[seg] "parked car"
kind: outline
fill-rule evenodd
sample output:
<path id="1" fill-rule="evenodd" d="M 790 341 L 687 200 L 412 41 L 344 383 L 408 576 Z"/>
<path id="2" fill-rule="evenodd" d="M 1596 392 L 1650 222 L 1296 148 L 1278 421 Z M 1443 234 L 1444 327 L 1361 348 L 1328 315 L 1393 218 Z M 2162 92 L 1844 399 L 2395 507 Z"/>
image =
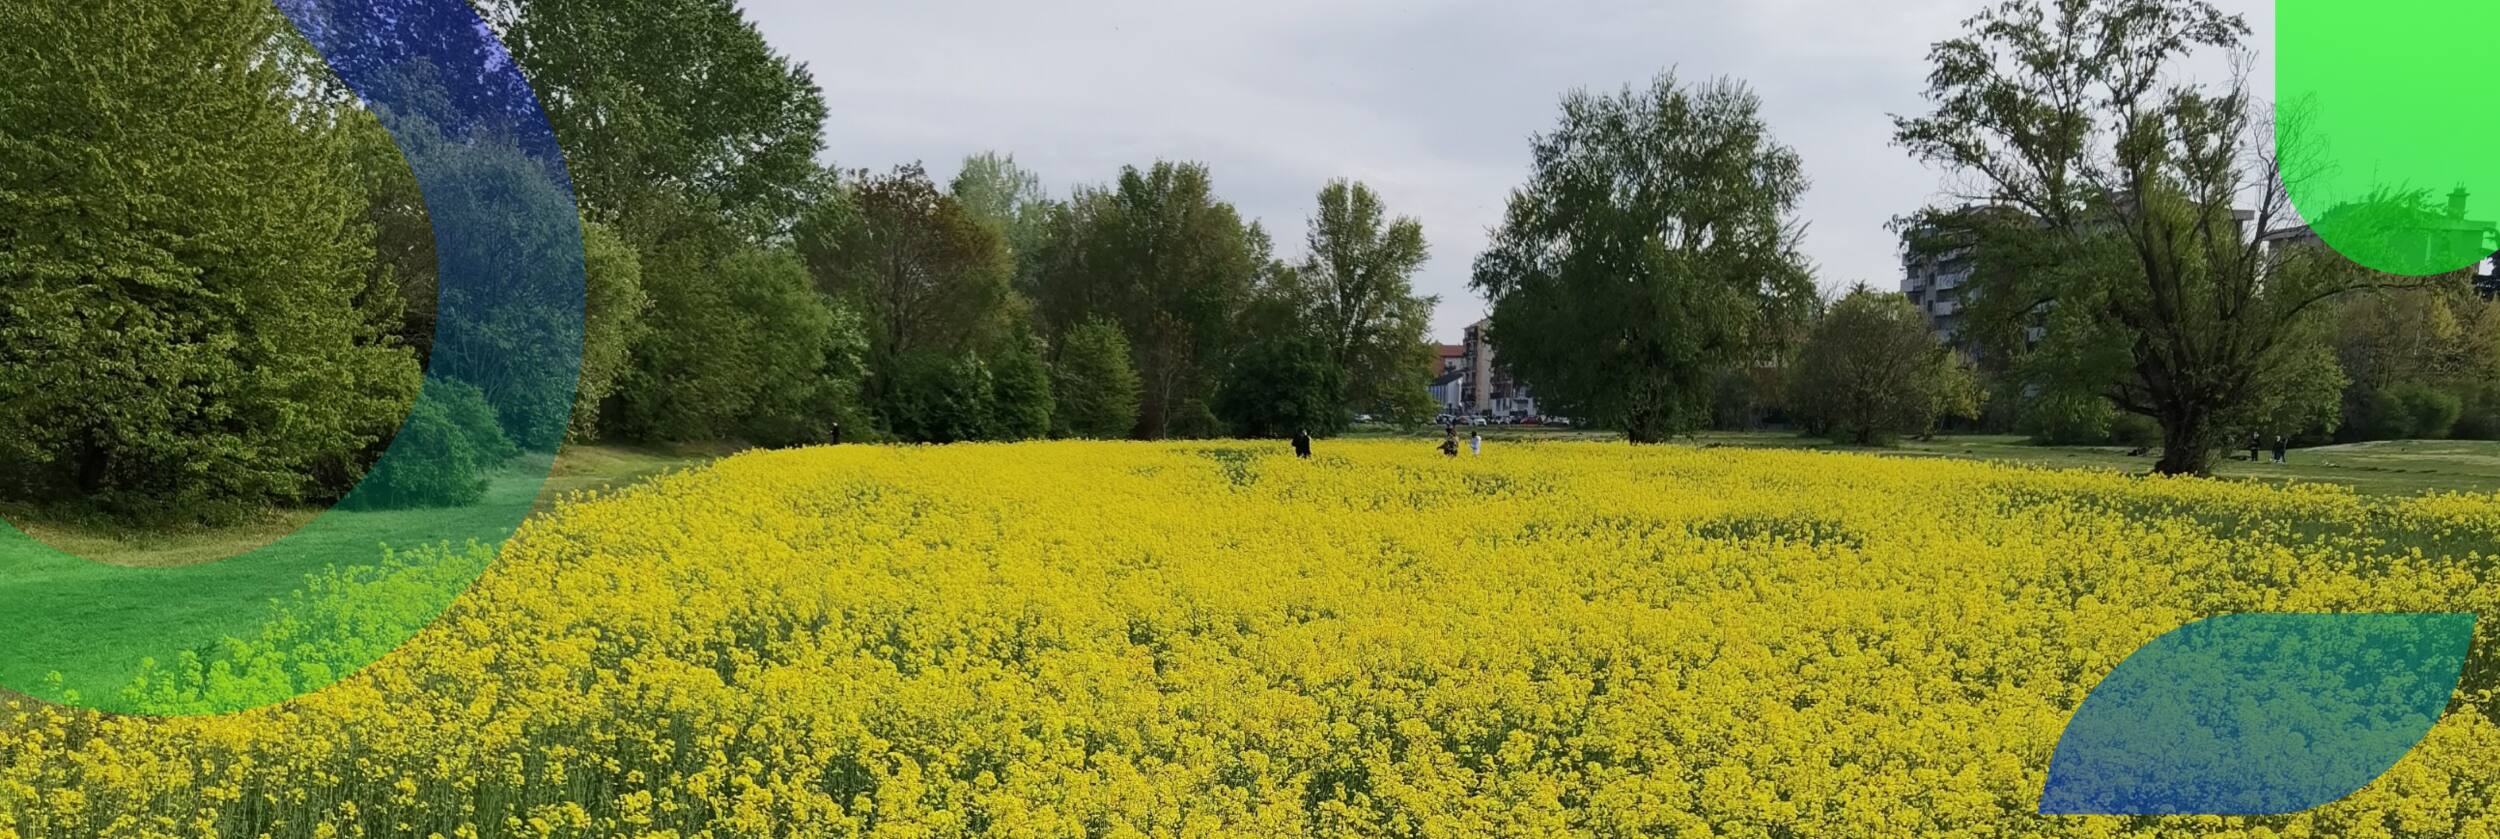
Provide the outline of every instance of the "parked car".
<path id="1" fill-rule="evenodd" d="M 1540 426 L 1545 424 L 1545 418 L 1537 416 L 1529 416 L 1520 420 L 1519 424 L 1527 426 Z"/>
<path id="2" fill-rule="evenodd" d="M 1472 426 L 1487 426 L 1491 424 L 1488 419 L 1482 416 L 1472 417 L 1469 423 Z"/>

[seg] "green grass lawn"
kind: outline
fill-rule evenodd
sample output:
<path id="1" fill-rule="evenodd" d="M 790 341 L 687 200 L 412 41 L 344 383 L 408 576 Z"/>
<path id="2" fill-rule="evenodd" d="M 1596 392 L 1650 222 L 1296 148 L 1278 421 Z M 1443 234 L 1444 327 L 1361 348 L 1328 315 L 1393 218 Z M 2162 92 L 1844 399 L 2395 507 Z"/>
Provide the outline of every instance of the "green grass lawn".
<path id="1" fill-rule="evenodd" d="M 162 532 L 120 532 L 89 523 L 48 521 L 28 510 L 6 510 L 10 522 L 35 539 L 92 562 L 67 565 L 28 562 L 0 579 L 47 583 L 18 593 L 0 584 L 0 609 L 38 609 L 80 617 L 94 632 L 60 643 L 74 643 L 77 649 L 13 651 L 15 662 L 62 661 L 73 655 L 85 660 L 136 661 L 166 637 L 249 636 L 267 616 L 268 593 L 299 590 L 307 575 L 320 571 L 338 556 L 380 556 L 380 546 L 413 547 L 429 533 L 442 533 L 443 516 L 500 518 L 512 504 L 531 503 L 541 511 L 569 495 L 613 489 L 664 471 L 698 465 L 728 452 L 724 446 L 665 449 L 574 447 L 556 457 L 551 471 L 546 456 L 526 457 L 491 479 L 488 504 L 448 510 L 337 511 L 321 526 L 297 531 L 323 514 L 317 510 L 282 510 L 241 526 Z M 94 574 L 99 581 L 120 570 L 108 566 L 157 570 L 129 585 L 166 588 L 161 597 L 130 597 L 128 587 L 76 586 L 76 575 Z M 224 573 L 175 577 L 176 569 L 238 556 L 266 547 L 270 549 Z M 45 678 L 42 672 L 0 672 L 0 684 L 30 686 Z M 110 695 L 120 684 L 65 684 L 83 695 Z M 158 603 L 147 599 L 181 604 L 169 613 Z M 115 611 L 132 613 L 129 620 L 113 620 Z M 44 596 L 43 603 L 20 602 L 29 596 Z M 19 562 L 0 555 L 0 567 Z M 539 475 L 550 475 L 542 490 Z"/>

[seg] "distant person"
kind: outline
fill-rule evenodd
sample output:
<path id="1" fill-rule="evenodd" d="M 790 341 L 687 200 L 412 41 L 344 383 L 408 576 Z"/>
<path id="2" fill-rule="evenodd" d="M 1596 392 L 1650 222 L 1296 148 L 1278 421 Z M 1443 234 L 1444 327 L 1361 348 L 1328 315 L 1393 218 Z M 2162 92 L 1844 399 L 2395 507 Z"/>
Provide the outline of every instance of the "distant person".
<path id="1" fill-rule="evenodd" d="M 1448 457 L 1455 458 L 1458 454 L 1460 447 L 1455 427 L 1450 427 L 1439 449 Z"/>
<path id="2" fill-rule="evenodd" d="M 2284 435 L 2276 435 L 2272 451 L 2274 464 L 2287 464 L 2288 442 Z"/>
<path id="3" fill-rule="evenodd" d="M 831 425 L 830 440 L 830 445 L 840 445 L 842 442 L 842 428 L 840 422 L 836 422 Z"/>
<path id="4" fill-rule="evenodd" d="M 1312 438 L 1306 428 L 1299 431 L 1292 441 L 1293 448 L 1297 457 L 1308 460 L 1312 455 Z"/>
<path id="5" fill-rule="evenodd" d="M 2256 432 L 2251 432 L 2248 438 L 2247 445 L 2249 452 L 2249 460 L 2253 463 L 2262 462 L 2261 451 L 2262 440 L 2260 435 Z"/>
<path id="6" fill-rule="evenodd" d="M 1482 436 L 1480 432 L 1474 432 L 1471 436 L 1471 452 L 1473 456 L 1481 456 L 1483 440 Z"/>

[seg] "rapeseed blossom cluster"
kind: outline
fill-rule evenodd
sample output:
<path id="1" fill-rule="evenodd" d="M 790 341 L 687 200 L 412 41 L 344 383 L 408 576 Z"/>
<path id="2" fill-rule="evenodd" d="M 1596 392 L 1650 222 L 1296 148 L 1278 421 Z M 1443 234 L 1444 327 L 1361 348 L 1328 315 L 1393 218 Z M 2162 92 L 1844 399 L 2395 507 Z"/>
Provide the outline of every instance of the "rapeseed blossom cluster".
<path id="1" fill-rule="evenodd" d="M 2316 812 L 2272 818 L 2047 818 L 2033 814 L 2058 734 L 2090 686 L 2146 641 L 2204 616 L 2246 611 L 2466 611 L 2499 615 L 2500 496 L 2364 500 L 2348 492 L 1849 455 L 1568 444 L 1502 446 L 1456 461 L 1410 442 L 1329 444 L 1311 461 L 1256 445 L 1067 443 L 929 448 L 850 447 L 749 454 L 563 508 L 526 526 L 446 616 L 367 671 L 286 706 L 217 717 L 143 720 L 20 703 L 0 707 L 0 837 L 370 837 L 2065 836 L 2495 836 L 2500 735 L 2485 637 L 2455 704 L 2420 748 L 2364 792 Z M 176 704 L 272 679 L 317 682 L 345 636 L 390 637 L 392 600 L 489 558 L 475 550 L 405 557 L 383 573 L 315 580 L 264 635 L 159 668 L 133 689 Z"/>

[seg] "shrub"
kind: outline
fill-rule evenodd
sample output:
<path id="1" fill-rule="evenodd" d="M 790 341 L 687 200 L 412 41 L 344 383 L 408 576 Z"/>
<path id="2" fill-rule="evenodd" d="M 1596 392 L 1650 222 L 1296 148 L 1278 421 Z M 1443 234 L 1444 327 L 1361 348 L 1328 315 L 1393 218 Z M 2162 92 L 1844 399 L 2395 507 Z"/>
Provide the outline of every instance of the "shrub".
<path id="1" fill-rule="evenodd" d="M 467 505 L 481 500 L 488 489 L 490 471 L 518 453 L 515 444 L 503 433 L 481 391 L 465 383 L 431 378 L 386 455 L 345 500 L 347 506 L 364 509 L 397 509 Z"/>
<path id="2" fill-rule="evenodd" d="M 2111 422 L 2108 434 L 2109 442 L 2115 445 L 2133 447 L 2150 447 L 2160 445 L 2164 437 L 2158 421 L 2143 415 L 2128 413 L 2119 415 Z"/>

